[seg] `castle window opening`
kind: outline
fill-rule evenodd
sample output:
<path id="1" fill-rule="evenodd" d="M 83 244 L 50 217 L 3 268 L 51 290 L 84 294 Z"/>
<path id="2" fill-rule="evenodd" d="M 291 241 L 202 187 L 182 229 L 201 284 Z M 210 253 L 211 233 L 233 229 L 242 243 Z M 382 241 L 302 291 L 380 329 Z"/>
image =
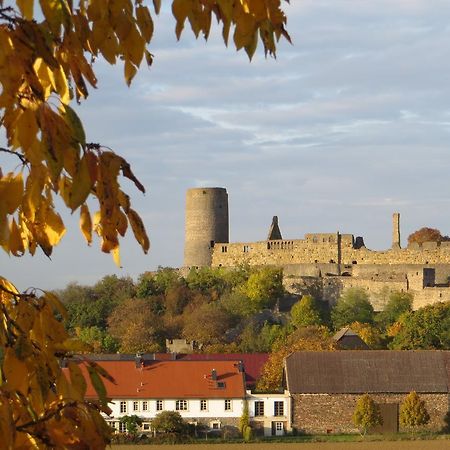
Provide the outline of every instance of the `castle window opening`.
<path id="1" fill-rule="evenodd" d="M 357 261 L 355 260 L 351 262 L 353 263 L 352 264 L 356 265 L 357 263 Z"/>
<path id="2" fill-rule="evenodd" d="M 326 238 L 323 238 L 323 242 L 325 243 L 326 242 Z"/>
<path id="3" fill-rule="evenodd" d="M 330 263 L 334 263 L 336 262 L 332 259 L 328 262 Z"/>
<path id="4" fill-rule="evenodd" d="M 222 253 L 227 253 L 227 246 L 223 246 L 221 247 Z"/>
<path id="5" fill-rule="evenodd" d="M 248 253 L 249 251 L 249 247 L 248 245 L 244 245 L 243 247 L 243 251 L 244 253 Z"/>
<path id="6" fill-rule="evenodd" d="M 215 241 L 213 240 L 211 240 L 210 243 L 210 248 L 214 248 Z"/>
<path id="7" fill-rule="evenodd" d="M 271 244 L 269 241 L 267 244 L 267 249 L 270 250 L 271 248 Z"/>

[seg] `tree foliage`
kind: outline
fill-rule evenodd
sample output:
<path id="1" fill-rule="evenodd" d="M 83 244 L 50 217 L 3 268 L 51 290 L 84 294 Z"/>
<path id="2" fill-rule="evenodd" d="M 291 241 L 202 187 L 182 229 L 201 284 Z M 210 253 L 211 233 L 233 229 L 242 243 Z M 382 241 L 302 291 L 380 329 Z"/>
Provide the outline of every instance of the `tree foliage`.
<path id="1" fill-rule="evenodd" d="M 421 244 L 425 242 L 440 242 L 449 240 L 449 236 L 443 236 L 439 230 L 427 227 L 423 227 L 408 236 L 408 244 L 416 243 Z"/>
<path id="2" fill-rule="evenodd" d="M 390 345 L 393 349 L 403 350 L 414 349 L 450 349 L 450 301 L 447 301 L 425 306 L 415 311 L 408 312 L 399 317 L 399 321 L 394 324 L 391 328 L 391 333 L 394 339 Z"/>
<path id="3" fill-rule="evenodd" d="M 336 304 L 331 311 L 331 318 L 335 329 L 337 330 L 354 322 L 369 323 L 369 324 L 373 323 L 374 317 L 374 311 L 367 294 L 366 291 L 361 288 L 349 288 L 344 291 Z"/>
<path id="4" fill-rule="evenodd" d="M 318 326 L 323 324 L 322 320 L 320 310 L 315 299 L 309 295 L 304 295 L 298 302 L 294 304 L 291 310 L 291 320 L 292 324 L 296 327 L 309 326 Z"/>
<path id="5" fill-rule="evenodd" d="M 383 422 L 379 407 L 373 400 L 370 395 L 365 394 L 358 399 L 353 416 L 353 421 L 355 425 L 359 428 L 362 435 L 365 435 L 369 429 L 378 425 L 381 425 Z"/>
<path id="6" fill-rule="evenodd" d="M 139 428 L 142 424 L 142 420 L 139 416 L 135 415 L 125 415 L 120 418 L 120 422 L 125 424 L 127 432 L 133 435 L 137 434 Z"/>
<path id="7" fill-rule="evenodd" d="M 298 329 L 289 335 L 280 337 L 273 345 L 273 349 L 267 361 L 263 367 L 260 379 L 258 381 L 256 386 L 258 391 L 271 392 L 280 390 L 282 387 L 282 379 L 283 361 L 290 353 L 298 351 L 310 351 L 335 350 L 335 344 L 332 338 L 329 330 L 325 327 L 320 327 L 303 327 Z"/>
<path id="8" fill-rule="evenodd" d="M 157 432 L 166 433 L 183 434 L 187 432 L 187 423 L 184 421 L 179 412 L 175 411 L 163 411 L 157 415 L 151 422 L 152 428 Z"/>
<path id="9" fill-rule="evenodd" d="M 4 174 L 0 166 L 0 246 L 11 256 L 21 256 L 27 252 L 33 255 L 39 247 L 48 257 L 65 233 L 66 227 L 55 205 L 63 204 L 72 212 L 79 211 L 81 232 L 89 245 L 95 232 L 100 237 L 101 251 L 112 254 L 116 264 L 120 265 L 119 239 L 130 228 L 145 253 L 150 245 L 143 222 L 119 183 L 120 176 L 131 180 L 140 192 L 146 192 L 126 160 L 102 144 L 90 142 L 72 103 L 88 97 L 88 87 L 98 86 L 93 62 L 101 57 L 111 64 L 122 61 L 126 84 L 130 84 L 144 58 L 149 66 L 154 58 L 147 48 L 152 38 L 154 28 L 151 10 L 142 1 L 120 0 L 39 1 L 24 0 L 8 3 L 0 0 L 0 122 L 6 137 L 6 148 L 0 148 L 2 156 L 13 158 L 20 164 L 12 171 Z M 110 434 L 99 412 L 107 410 L 100 369 L 90 365 L 89 372 L 101 400 L 96 404 L 83 401 L 85 386 L 83 376 L 71 365 L 69 381 L 62 374 L 56 358 L 81 349 L 80 344 L 75 345 L 58 319 L 65 316 L 64 307 L 52 293 L 32 291 L 19 294 L 11 283 L 0 277 L 1 328 L 0 433 L 4 447 L 104 448 Z M 212 0 L 172 0 L 172 11 L 176 22 L 175 33 L 179 38 L 187 20 L 195 35 L 208 38 L 213 16 L 222 26 L 222 33 L 226 44 L 232 29 L 236 49 L 244 48 L 250 58 L 260 40 L 266 53 L 275 55 L 276 41 L 282 36 L 289 39 L 284 27 L 286 20 L 279 0 L 256 1 Z M 153 10 L 157 15 L 161 6 L 161 0 L 153 0 Z"/>
<path id="10" fill-rule="evenodd" d="M 388 300 L 383 309 L 376 317 L 376 322 L 385 329 L 387 328 L 398 320 L 402 314 L 412 311 L 412 306 L 413 298 L 412 294 L 404 292 L 391 292 L 389 295 Z"/>
<path id="11" fill-rule="evenodd" d="M 429 414 L 426 408 L 425 401 L 421 399 L 415 391 L 411 391 L 408 395 L 403 402 L 400 407 L 400 412 L 399 416 L 400 422 L 402 426 L 416 430 L 418 427 L 426 425 L 430 420 Z"/>

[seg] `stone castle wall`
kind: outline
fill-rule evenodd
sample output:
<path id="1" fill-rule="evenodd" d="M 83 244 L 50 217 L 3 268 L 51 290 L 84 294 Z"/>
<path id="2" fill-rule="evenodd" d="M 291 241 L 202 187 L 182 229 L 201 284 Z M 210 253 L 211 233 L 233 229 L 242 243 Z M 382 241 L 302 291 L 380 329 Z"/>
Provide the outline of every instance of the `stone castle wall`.
<path id="1" fill-rule="evenodd" d="M 425 243 L 420 246 L 410 246 L 404 249 L 395 248 L 384 251 L 378 251 L 370 250 L 364 247 L 354 248 L 352 235 L 341 235 L 337 234 L 307 234 L 304 239 L 248 242 L 244 243 L 216 243 L 212 251 L 212 266 L 235 266 L 240 264 L 259 265 L 319 264 L 339 263 L 345 265 L 367 264 L 380 265 L 404 265 L 417 264 L 421 265 L 434 264 L 450 264 L 450 242 L 434 243 L 436 242 Z"/>

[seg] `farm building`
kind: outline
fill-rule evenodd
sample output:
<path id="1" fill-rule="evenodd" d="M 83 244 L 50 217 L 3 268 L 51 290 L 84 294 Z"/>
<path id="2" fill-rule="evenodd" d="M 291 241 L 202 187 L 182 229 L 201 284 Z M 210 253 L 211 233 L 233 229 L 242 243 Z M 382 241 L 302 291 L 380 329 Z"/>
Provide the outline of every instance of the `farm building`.
<path id="1" fill-rule="evenodd" d="M 399 432 L 399 407 L 409 392 L 416 391 L 425 402 L 431 419 L 427 427 L 431 430 L 440 431 L 445 425 L 445 418 L 449 410 L 450 360 L 450 351 L 425 351 L 348 350 L 331 352 L 296 352 L 286 358 L 284 367 L 286 388 L 291 397 L 292 428 L 308 433 L 357 432 L 356 428 L 352 421 L 352 417 L 358 398 L 367 392 L 380 407 L 383 418 L 383 426 L 377 431 L 386 432 Z"/>

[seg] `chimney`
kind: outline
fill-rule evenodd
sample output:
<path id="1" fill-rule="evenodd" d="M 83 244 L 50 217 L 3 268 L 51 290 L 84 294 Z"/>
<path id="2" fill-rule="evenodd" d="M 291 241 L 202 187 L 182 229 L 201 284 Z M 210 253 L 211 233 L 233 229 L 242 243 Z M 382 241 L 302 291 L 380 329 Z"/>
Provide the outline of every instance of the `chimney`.
<path id="1" fill-rule="evenodd" d="M 217 380 L 217 373 L 216 369 L 212 369 L 211 374 L 211 379 L 215 381 Z"/>
<path id="2" fill-rule="evenodd" d="M 400 241 L 400 213 L 394 213 L 393 216 L 392 240 L 392 249 L 399 249 L 401 248 Z"/>

